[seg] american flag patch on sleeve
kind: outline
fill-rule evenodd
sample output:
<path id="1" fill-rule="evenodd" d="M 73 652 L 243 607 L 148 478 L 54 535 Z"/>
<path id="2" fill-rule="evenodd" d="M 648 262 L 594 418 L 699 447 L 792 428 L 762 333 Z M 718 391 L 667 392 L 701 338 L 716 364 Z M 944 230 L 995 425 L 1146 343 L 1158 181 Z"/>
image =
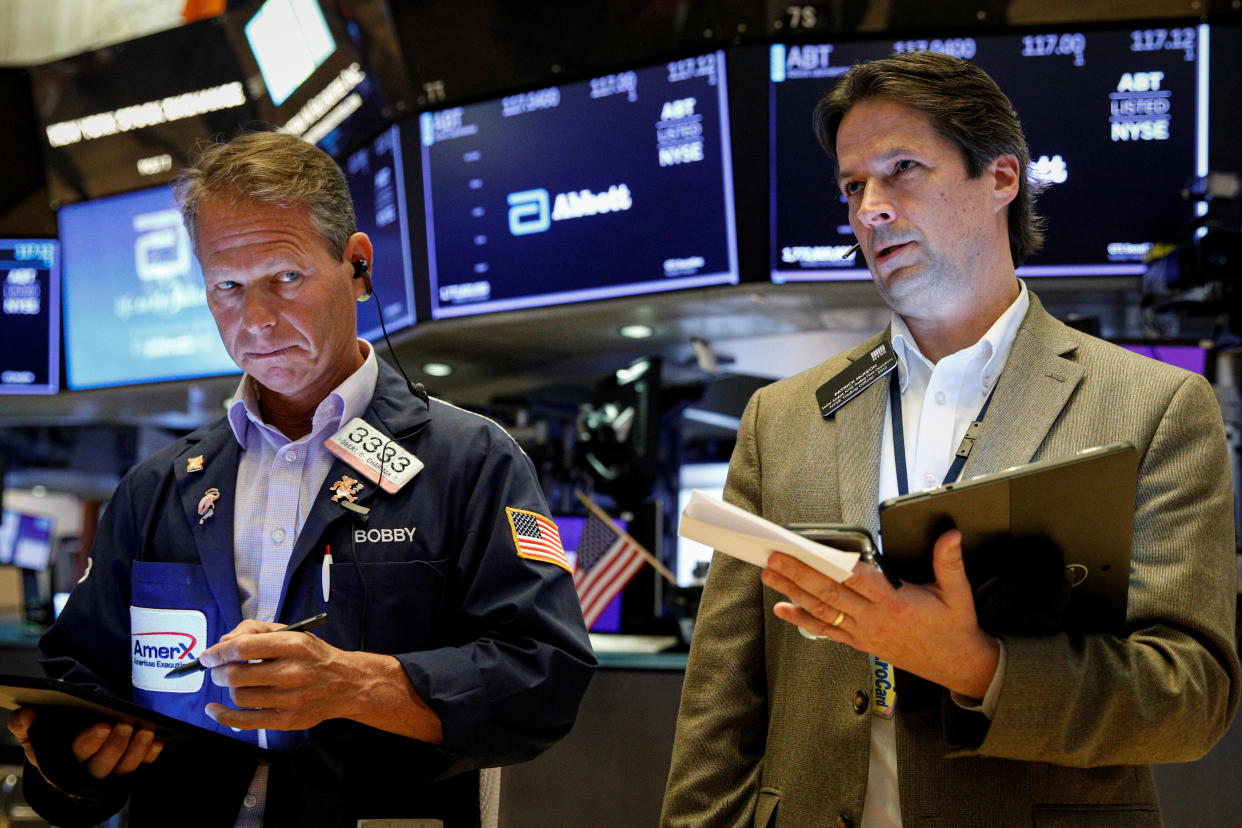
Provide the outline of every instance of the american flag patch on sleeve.
<path id="1" fill-rule="evenodd" d="M 573 571 L 562 545 L 557 527 L 551 520 L 537 513 L 506 506 L 506 514 L 512 533 L 518 557 L 548 562 L 561 567 L 569 572 Z"/>

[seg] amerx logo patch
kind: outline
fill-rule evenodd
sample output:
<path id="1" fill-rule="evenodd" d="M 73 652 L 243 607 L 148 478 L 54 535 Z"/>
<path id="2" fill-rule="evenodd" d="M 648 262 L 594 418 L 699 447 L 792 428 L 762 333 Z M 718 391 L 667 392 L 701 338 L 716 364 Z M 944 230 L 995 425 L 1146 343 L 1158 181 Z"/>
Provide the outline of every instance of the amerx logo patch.
<path id="1" fill-rule="evenodd" d="M 201 671 L 171 678 L 164 678 L 168 671 L 200 656 L 207 646 L 207 623 L 205 613 L 195 610 L 150 608 L 130 606 L 131 641 L 131 673 L 133 686 L 145 690 L 182 693 L 193 693 L 201 689 L 205 674 Z"/>
<path id="2" fill-rule="evenodd" d="M 134 633 L 133 658 L 158 659 L 163 661 L 172 660 L 171 668 L 177 666 L 176 661 L 192 660 L 196 656 L 191 652 L 198 642 L 198 638 L 190 634 L 170 631 L 153 631 L 155 632 Z"/>

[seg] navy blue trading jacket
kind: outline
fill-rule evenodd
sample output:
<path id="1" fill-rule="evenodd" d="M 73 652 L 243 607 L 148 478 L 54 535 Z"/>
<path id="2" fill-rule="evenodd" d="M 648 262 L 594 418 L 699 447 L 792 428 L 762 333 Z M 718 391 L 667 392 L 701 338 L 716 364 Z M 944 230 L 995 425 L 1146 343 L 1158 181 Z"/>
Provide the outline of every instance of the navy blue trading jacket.
<path id="1" fill-rule="evenodd" d="M 426 401 L 411 395 L 403 378 L 381 361 L 377 391 L 363 419 L 387 433 L 426 467 L 394 495 L 367 484 L 355 502 L 371 510 L 366 522 L 333 500 L 330 484 L 356 472 L 336 459 L 294 546 L 276 619 L 285 624 L 325 611 L 320 574 L 326 545 L 333 551 L 328 624 L 315 633 L 339 648 L 391 654 L 398 658 L 413 686 L 443 721 L 444 746 L 434 746 L 345 720 L 330 720 L 304 732 L 269 733 L 272 759 L 265 820 L 268 825 L 354 825 L 359 818 L 439 818 L 449 828 L 478 826 L 478 768 L 527 761 L 568 733 L 595 665 L 570 574 L 555 564 L 519 557 L 505 507 L 549 514 L 530 459 L 497 424 L 434 399 Z M 100 688 L 237 739 L 255 740 L 255 733 L 220 727 L 200 712 L 208 700 L 229 704 L 227 692 L 206 678 L 197 692 L 169 693 L 133 687 L 142 646 L 131 632 L 131 607 L 193 610 L 206 615 L 206 641 L 187 655 L 195 656 L 242 621 L 233 562 L 233 514 L 240 447 L 223 417 L 160 451 L 125 475 L 101 521 L 87 578 L 75 588 L 61 616 L 40 642 L 39 657 L 49 675 Z M 255 766 L 253 760 L 170 744 L 158 760 L 122 780 L 99 802 L 75 801 L 43 783 L 34 769 L 28 769 L 26 794 L 32 805 L 55 824 L 93 824 L 131 798 L 131 825 L 233 825 Z M 213 486 L 221 493 L 211 518 L 200 523 L 199 499 Z M 202 471 L 187 470 L 198 455 L 203 457 Z"/>

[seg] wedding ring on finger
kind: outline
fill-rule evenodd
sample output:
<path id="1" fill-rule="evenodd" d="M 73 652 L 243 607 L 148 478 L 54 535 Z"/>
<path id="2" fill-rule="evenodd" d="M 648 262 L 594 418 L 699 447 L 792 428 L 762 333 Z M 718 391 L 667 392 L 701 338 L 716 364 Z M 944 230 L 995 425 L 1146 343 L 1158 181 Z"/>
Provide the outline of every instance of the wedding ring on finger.
<path id="1" fill-rule="evenodd" d="M 839 627 L 842 623 L 846 616 L 846 614 L 842 611 L 838 611 L 838 614 L 830 624 L 833 627 Z"/>
<path id="2" fill-rule="evenodd" d="M 798 625 L 797 629 L 800 635 L 807 640 L 816 641 L 828 641 L 832 640 L 828 636 L 824 636 L 812 633 Z M 796 607 L 797 603 L 792 605 Z"/>

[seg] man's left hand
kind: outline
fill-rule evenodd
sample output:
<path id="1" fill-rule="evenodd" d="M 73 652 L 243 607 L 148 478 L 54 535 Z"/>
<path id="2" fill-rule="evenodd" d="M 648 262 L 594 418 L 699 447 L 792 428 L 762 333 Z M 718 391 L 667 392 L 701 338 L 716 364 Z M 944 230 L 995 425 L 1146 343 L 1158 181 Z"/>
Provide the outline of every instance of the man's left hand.
<path id="1" fill-rule="evenodd" d="M 926 585 L 905 584 L 896 590 L 876 568 L 860 561 L 849 578 L 838 583 L 789 556 L 774 552 L 761 576 L 763 583 L 787 596 L 792 603 L 780 602 L 774 607 L 775 615 L 813 634 L 823 636 L 863 651 L 969 698 L 982 699 L 994 675 L 999 659 L 999 642 L 978 626 L 971 589 L 962 560 L 961 533 L 955 530 L 939 536 L 933 551 L 934 582 Z"/>
<path id="2" fill-rule="evenodd" d="M 211 669 L 212 682 L 230 689 L 231 700 L 240 710 L 211 702 L 204 711 L 218 723 L 240 729 L 300 730 L 310 728 L 330 718 L 346 718 L 432 743 L 443 742 L 439 718 L 415 692 L 398 661 L 392 656 L 341 650 L 306 632 L 276 632 L 282 625 L 247 619 L 201 655 L 201 664 Z"/>

